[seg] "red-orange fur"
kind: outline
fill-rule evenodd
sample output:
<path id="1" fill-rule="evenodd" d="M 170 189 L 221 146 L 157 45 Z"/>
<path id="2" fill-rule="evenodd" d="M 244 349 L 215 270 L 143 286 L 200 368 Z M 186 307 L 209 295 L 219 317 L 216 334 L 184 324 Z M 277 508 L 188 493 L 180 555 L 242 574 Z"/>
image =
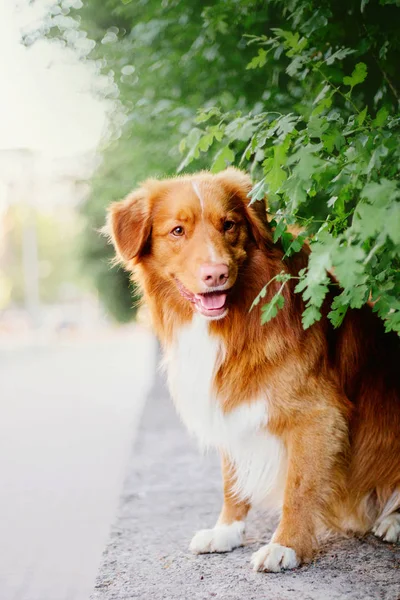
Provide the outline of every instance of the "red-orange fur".
<path id="1" fill-rule="evenodd" d="M 223 338 L 226 355 L 215 376 L 214 385 L 217 397 L 225 399 L 223 407 L 226 412 L 261 395 L 267 386 L 271 393 L 269 430 L 283 439 L 288 450 L 289 462 L 282 519 L 273 541 L 294 548 L 301 559 L 310 560 L 316 541 L 317 530 L 320 524 L 363 532 L 369 529 L 392 493 L 400 487 L 400 359 L 399 340 L 395 334 L 385 334 L 381 323 L 368 305 L 359 310 L 349 310 L 341 327 L 335 331 L 326 316 L 334 295 L 340 291 L 334 284 L 322 308 L 323 318 L 305 332 L 301 326 L 301 316 L 304 306 L 301 296 L 294 293 L 295 282 L 288 282 L 284 289 L 285 304 L 276 317 L 264 326 L 260 326 L 260 305 L 249 312 L 253 300 L 263 286 L 282 270 L 295 275 L 307 265 L 308 250 L 304 249 L 293 257 L 284 259 L 280 243 L 274 244 L 262 201 L 248 207 L 249 178 L 239 171 L 229 169 L 216 177 L 204 172 L 196 175 L 206 192 L 215 198 L 215 212 L 204 226 L 221 254 L 236 275 L 229 302 L 229 312 L 225 318 L 210 323 L 211 334 Z M 162 343 L 167 347 L 177 327 L 192 319 L 193 306 L 181 296 L 174 280 L 176 275 L 193 293 L 197 292 L 196 272 L 203 253 L 204 235 L 195 236 L 199 223 L 194 226 L 189 248 L 183 240 L 179 248 L 167 239 L 174 222 L 173 213 L 183 219 L 196 210 L 188 176 L 164 181 L 149 181 L 123 202 L 112 205 L 110 212 L 110 230 L 119 256 L 139 285 L 151 312 L 154 328 Z M 221 518 L 230 523 L 238 513 L 246 515 L 249 505 L 239 501 L 229 492 L 234 475 L 226 457 L 224 461 L 225 500 Z M 241 215 L 234 242 L 221 235 L 218 226 L 221 210 L 228 214 L 233 208 Z M 268 289 L 267 300 L 275 293 L 280 283 L 272 282 Z"/>

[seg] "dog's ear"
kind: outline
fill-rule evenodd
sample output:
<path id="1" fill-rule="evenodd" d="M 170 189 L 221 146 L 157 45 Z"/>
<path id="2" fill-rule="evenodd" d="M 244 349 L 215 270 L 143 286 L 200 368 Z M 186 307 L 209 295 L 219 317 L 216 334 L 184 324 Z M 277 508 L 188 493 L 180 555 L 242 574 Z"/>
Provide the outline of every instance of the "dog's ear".
<path id="1" fill-rule="evenodd" d="M 135 265 L 145 252 L 150 240 L 151 228 L 150 201 L 148 192 L 145 188 L 141 188 L 131 193 L 123 200 L 112 204 L 109 209 L 107 223 L 103 231 L 110 237 L 119 258 L 126 263 L 133 261 Z"/>
<path id="2" fill-rule="evenodd" d="M 270 227 L 267 220 L 266 203 L 265 199 L 255 201 L 251 205 L 249 196 L 252 186 L 251 178 L 247 173 L 233 167 L 229 168 L 219 173 L 217 177 L 230 195 L 231 197 L 235 197 L 241 200 L 246 220 L 248 223 L 251 235 L 256 243 L 260 247 L 270 240 Z"/>
<path id="3" fill-rule="evenodd" d="M 233 192 L 236 192 L 237 195 L 242 195 L 245 203 L 248 204 L 249 200 L 248 196 L 252 188 L 252 184 L 250 176 L 245 172 L 234 167 L 229 167 L 215 176 L 219 179 L 224 186 L 228 188 Z"/>

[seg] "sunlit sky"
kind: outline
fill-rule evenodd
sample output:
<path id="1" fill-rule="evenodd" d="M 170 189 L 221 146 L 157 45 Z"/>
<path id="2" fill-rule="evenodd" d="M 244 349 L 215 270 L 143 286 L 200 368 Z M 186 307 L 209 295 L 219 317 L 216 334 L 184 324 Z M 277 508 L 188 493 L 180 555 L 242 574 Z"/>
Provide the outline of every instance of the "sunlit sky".
<path id="1" fill-rule="evenodd" d="M 70 157 L 77 154 L 86 153 L 97 146 L 106 125 L 106 102 L 96 98 L 90 90 L 99 78 L 92 64 L 80 62 L 73 52 L 43 38 L 27 48 L 21 42 L 21 32 L 31 28 L 43 19 L 54 0 L 36 0 L 30 4 L 28 0 L 0 0 L 0 150 L 20 148 L 27 148 L 39 151 L 44 158 Z"/>

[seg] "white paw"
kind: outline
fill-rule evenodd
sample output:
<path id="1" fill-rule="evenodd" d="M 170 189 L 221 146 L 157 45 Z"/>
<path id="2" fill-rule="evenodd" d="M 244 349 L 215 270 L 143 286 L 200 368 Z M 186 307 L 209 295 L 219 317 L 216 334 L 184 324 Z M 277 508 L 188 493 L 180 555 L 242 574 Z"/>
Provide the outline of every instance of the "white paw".
<path id="1" fill-rule="evenodd" d="M 387 542 L 393 543 L 400 542 L 400 513 L 392 513 L 376 524 L 372 530 L 374 534 L 382 539 Z"/>
<path id="2" fill-rule="evenodd" d="M 236 521 L 230 525 L 216 525 L 213 529 L 209 529 L 198 531 L 194 536 L 189 547 L 190 551 L 196 554 L 219 552 L 228 552 L 237 547 L 241 546 L 243 542 L 245 525 L 243 521 Z"/>
<path id="3" fill-rule="evenodd" d="M 265 545 L 252 555 L 251 563 L 255 571 L 262 571 L 279 572 L 283 569 L 292 569 L 298 567 L 300 563 L 295 551 L 291 548 L 272 542 L 266 545 Z"/>

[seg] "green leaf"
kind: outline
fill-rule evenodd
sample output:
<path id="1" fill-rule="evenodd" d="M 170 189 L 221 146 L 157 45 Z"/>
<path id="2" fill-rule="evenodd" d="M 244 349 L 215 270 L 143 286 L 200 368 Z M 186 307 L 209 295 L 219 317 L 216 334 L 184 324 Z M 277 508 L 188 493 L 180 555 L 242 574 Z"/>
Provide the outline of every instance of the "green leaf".
<path id="1" fill-rule="evenodd" d="M 198 143 L 202 136 L 203 132 L 197 128 L 193 128 L 190 132 L 186 139 L 186 145 L 189 150 L 188 154 L 182 161 L 179 166 L 177 170 L 179 172 L 183 170 L 186 166 L 192 162 L 194 158 L 198 158 L 199 154 Z"/>
<path id="2" fill-rule="evenodd" d="M 396 181 L 383 178 L 378 182 L 371 182 L 366 184 L 362 190 L 360 196 L 367 199 L 372 204 L 386 205 L 389 199 L 395 199 L 400 197 L 400 189 Z"/>
<path id="3" fill-rule="evenodd" d="M 276 243 L 286 229 L 286 223 L 284 218 L 282 218 L 278 223 L 275 228 L 273 235 L 273 242 Z"/>
<path id="4" fill-rule="evenodd" d="M 327 93 L 332 89 L 331 86 L 332 85 L 326 84 L 321 90 L 318 95 L 313 102 L 314 105 L 319 103 L 320 101 L 324 99 Z"/>
<path id="5" fill-rule="evenodd" d="M 280 117 L 275 121 L 274 120 L 273 126 L 270 131 L 276 133 L 280 137 L 286 137 L 288 134 L 293 132 L 295 128 L 297 123 L 299 122 L 299 118 L 293 114 L 289 113 Z"/>
<path id="6" fill-rule="evenodd" d="M 382 45 L 379 51 L 379 58 L 384 61 L 386 60 L 387 54 L 390 44 L 388 40 L 386 40 Z"/>
<path id="7" fill-rule="evenodd" d="M 303 327 L 305 330 L 309 328 L 313 324 L 321 319 L 321 314 L 319 310 L 314 306 L 308 306 L 304 311 L 302 315 L 302 321 Z"/>
<path id="8" fill-rule="evenodd" d="M 262 325 L 266 323 L 276 316 L 278 312 L 278 310 L 283 308 L 284 304 L 284 298 L 281 293 L 277 293 L 273 297 L 270 302 L 266 304 L 262 307 L 261 322 Z"/>
<path id="9" fill-rule="evenodd" d="M 328 66 L 332 65 L 337 59 L 338 61 L 342 60 L 349 55 L 355 52 L 355 49 L 343 48 L 336 51 L 332 54 L 329 54 L 325 60 L 325 61 Z"/>
<path id="10" fill-rule="evenodd" d="M 400 245 L 400 202 L 393 202 L 387 209 L 385 213 L 385 221 L 386 225 L 385 230 L 386 235 L 391 238 L 391 239 L 395 245 Z"/>
<path id="11" fill-rule="evenodd" d="M 300 38 L 300 34 L 297 32 L 294 33 L 290 31 L 277 28 L 272 28 L 272 31 L 277 35 L 281 37 L 285 40 L 285 47 L 290 50 L 287 52 L 287 56 L 290 57 L 294 56 L 296 54 L 300 54 L 306 47 L 308 43 L 307 39 L 304 37 Z"/>
<path id="12" fill-rule="evenodd" d="M 295 253 L 300 251 L 303 246 L 305 241 L 307 238 L 307 234 L 305 233 L 301 233 L 295 237 L 292 234 L 292 241 L 285 251 L 285 254 L 283 258 L 289 257 L 293 255 Z"/>
<path id="13" fill-rule="evenodd" d="M 199 124 L 199 123 L 203 123 L 210 120 L 212 117 L 216 116 L 220 117 L 221 113 L 218 107 L 212 107 L 208 109 L 203 109 L 198 112 L 198 114 L 195 119 L 195 122 Z"/>
<path id="14" fill-rule="evenodd" d="M 282 233 L 281 239 L 282 247 L 286 257 L 289 247 L 290 247 L 293 240 L 293 236 L 290 232 L 286 231 Z"/>
<path id="15" fill-rule="evenodd" d="M 353 221 L 352 230 L 361 234 L 363 239 L 367 239 L 373 237 L 381 231 L 384 226 L 384 214 L 376 209 L 374 206 L 365 202 L 361 202 L 356 206 L 355 215 Z"/>
<path id="16" fill-rule="evenodd" d="M 297 75 L 299 71 L 303 68 L 306 63 L 309 62 L 309 58 L 307 56 L 301 55 L 296 55 L 289 64 L 286 69 L 286 73 L 291 77 L 293 77 Z"/>
<path id="17" fill-rule="evenodd" d="M 357 85 L 362 83 L 366 79 L 367 75 L 367 67 L 365 63 L 361 62 L 356 64 L 355 68 L 353 71 L 351 76 L 345 76 L 343 79 L 343 83 L 348 86 L 350 86 L 351 90 Z"/>
<path id="18" fill-rule="evenodd" d="M 360 10 L 362 14 L 364 11 L 365 7 L 369 2 L 369 0 L 361 0 Z"/>
<path id="19" fill-rule="evenodd" d="M 179 151 L 182 155 L 186 148 L 186 140 L 184 139 L 182 139 L 179 145 Z"/>
<path id="20" fill-rule="evenodd" d="M 286 161 L 287 151 L 286 153 L 287 144 L 282 144 L 273 147 L 273 158 L 269 158 L 264 161 L 263 165 L 265 176 L 265 181 L 268 185 L 269 191 L 275 193 L 279 191 L 282 185 L 287 180 L 287 175 L 283 167 Z"/>
<path id="21" fill-rule="evenodd" d="M 382 107 L 378 112 L 375 119 L 373 121 L 373 125 L 376 127 L 380 127 L 384 124 L 387 119 L 389 112 L 385 107 Z"/>
<path id="22" fill-rule="evenodd" d="M 352 288 L 353 286 L 363 284 L 366 279 L 365 267 L 363 263 L 365 259 L 365 253 L 361 246 L 340 246 L 334 254 L 333 261 L 335 268 L 335 274 L 340 283 L 343 288 Z"/>
<path id="23" fill-rule="evenodd" d="M 290 280 L 292 276 L 288 273 L 282 271 L 270 280 L 262 289 L 256 297 L 253 302 L 251 306 L 250 311 L 257 305 L 258 305 L 261 299 L 265 297 L 268 288 L 271 283 L 275 280 L 280 282 L 285 283 Z M 283 284 L 278 293 L 274 296 L 279 296 L 281 293 L 283 288 Z M 274 297 L 272 300 L 275 302 Z"/>
<path id="24" fill-rule="evenodd" d="M 357 115 L 356 120 L 358 126 L 362 126 L 364 122 L 367 115 L 367 112 L 368 108 L 366 105 L 365 108 Z"/>
<path id="25" fill-rule="evenodd" d="M 346 300 L 349 304 L 351 308 L 361 308 L 365 303 L 368 299 L 369 295 L 369 287 L 365 284 L 361 284 L 363 285 L 358 285 L 346 290 L 343 292 L 345 296 Z"/>
<path id="26" fill-rule="evenodd" d="M 256 125 L 252 119 L 240 117 L 235 119 L 228 124 L 225 130 L 225 135 L 229 137 L 233 142 L 233 140 L 246 141 L 251 138 L 256 128 Z"/>
<path id="27" fill-rule="evenodd" d="M 254 69 L 263 67 L 266 63 L 267 58 L 267 51 L 261 48 L 258 51 L 257 57 L 256 55 L 247 65 L 246 69 Z"/>
<path id="28" fill-rule="evenodd" d="M 223 148 L 219 150 L 215 157 L 213 162 L 211 172 L 216 173 L 224 169 L 235 161 L 235 154 L 233 150 L 228 145 Z"/>
<path id="29" fill-rule="evenodd" d="M 386 333 L 393 331 L 399 334 L 400 334 L 400 310 L 392 310 L 392 312 L 388 312 L 386 316 L 385 317 L 385 329 Z"/>
<path id="30" fill-rule="evenodd" d="M 308 182 L 310 188 L 310 181 L 315 174 L 321 167 L 325 167 L 326 164 L 317 153 L 321 150 L 323 144 L 308 144 L 307 146 L 303 146 L 292 155 L 288 161 L 289 165 L 296 161 L 298 161 L 296 166 L 292 169 L 292 174 L 296 176 L 303 181 Z"/>
<path id="31" fill-rule="evenodd" d="M 318 308 L 322 306 L 323 302 L 328 291 L 328 287 L 326 283 L 322 283 L 314 282 L 310 281 L 305 289 L 303 293 L 303 299 Z"/>
<path id="32" fill-rule="evenodd" d="M 302 32 L 308 36 L 312 34 L 315 30 L 320 30 L 328 24 L 328 19 L 323 13 L 321 9 L 317 9 L 312 15 L 309 20 L 304 23 L 302 27 Z"/>
<path id="33" fill-rule="evenodd" d="M 283 282 L 288 282 L 292 277 L 292 275 L 283 271 L 282 272 L 275 276 L 276 281 Z"/>
<path id="34" fill-rule="evenodd" d="M 313 306 L 317 310 L 322 304 L 328 291 L 328 286 L 330 282 L 327 272 L 332 266 L 332 258 L 337 246 L 337 240 L 326 232 L 321 231 L 311 245 L 311 252 L 307 269 L 305 274 L 295 288 L 295 293 L 302 293 L 303 299 L 307 302 L 309 307 Z"/>
<path id="35" fill-rule="evenodd" d="M 207 134 L 203 135 L 198 144 L 198 148 L 203 152 L 209 151 L 208 150 L 214 141 L 214 137 L 212 133 L 205 133 Z"/>
<path id="36" fill-rule="evenodd" d="M 264 177 L 261 181 L 254 185 L 249 195 L 251 199 L 251 200 L 250 204 L 265 197 L 267 192 L 267 187 L 266 182 Z"/>
<path id="37" fill-rule="evenodd" d="M 326 118 L 319 116 L 312 116 L 309 120 L 307 128 L 309 136 L 312 138 L 317 138 L 321 139 L 325 131 L 329 128 L 329 124 Z"/>
<path id="38" fill-rule="evenodd" d="M 324 145 L 325 151 L 326 149 L 330 155 L 333 152 L 334 148 L 338 151 L 343 147 L 346 141 L 340 130 L 335 126 L 327 131 L 327 132 L 322 135 L 321 139 Z"/>
<path id="39" fill-rule="evenodd" d="M 338 328 L 342 323 L 349 307 L 345 304 L 342 304 L 342 300 L 341 295 L 335 297 L 332 303 L 332 310 L 328 313 L 328 317 L 335 328 Z"/>
<path id="40" fill-rule="evenodd" d="M 389 153 L 388 149 L 385 145 L 381 144 L 376 147 L 373 152 L 370 159 L 365 171 L 369 178 L 373 174 L 374 170 L 381 168 L 383 160 Z"/>
<path id="41" fill-rule="evenodd" d="M 308 184 L 301 179 L 297 175 L 293 175 L 286 180 L 282 187 L 282 191 L 284 191 L 288 198 L 291 204 L 291 210 L 297 210 L 298 206 L 306 202 L 307 198 L 307 190 Z"/>
<path id="42" fill-rule="evenodd" d="M 268 286 L 270 282 L 268 282 L 262 289 L 253 301 L 250 310 L 251 310 L 256 306 L 258 305 L 261 299 L 265 297 L 267 290 Z"/>

